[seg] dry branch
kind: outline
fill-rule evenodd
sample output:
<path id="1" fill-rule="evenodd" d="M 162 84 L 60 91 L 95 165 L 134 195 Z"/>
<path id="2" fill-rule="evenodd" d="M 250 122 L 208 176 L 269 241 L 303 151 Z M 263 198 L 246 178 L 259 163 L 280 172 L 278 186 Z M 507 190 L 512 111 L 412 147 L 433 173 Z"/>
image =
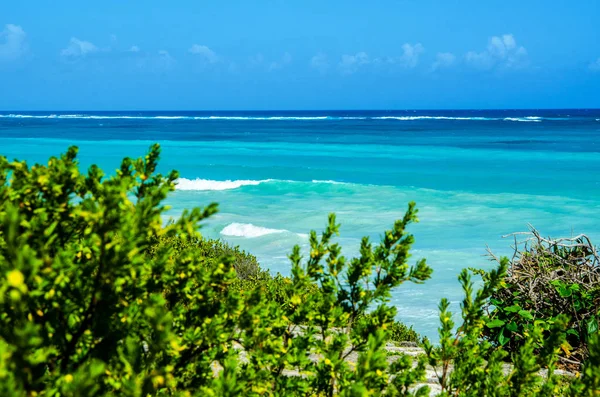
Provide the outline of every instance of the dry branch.
<path id="1" fill-rule="evenodd" d="M 506 278 L 506 287 L 497 291 L 494 297 L 508 306 L 511 302 L 518 301 L 522 308 L 529 311 L 537 318 L 546 320 L 559 314 L 566 314 L 571 318 L 570 325 L 580 336 L 581 343 L 573 345 L 573 351 L 564 357 L 566 362 L 581 362 L 587 355 L 587 347 L 585 341 L 588 321 L 597 321 L 597 312 L 600 305 L 600 259 L 597 248 L 593 245 L 590 238 L 584 234 L 566 238 L 554 238 L 544 237 L 533 226 L 528 225 L 529 231 L 510 234 L 502 237 L 514 239 L 513 254 Z M 558 285 L 571 286 L 578 284 L 578 296 L 587 296 L 586 305 L 578 304 L 574 295 L 567 296 L 561 295 Z M 488 254 L 492 261 L 500 262 L 500 259 L 488 249 Z"/>

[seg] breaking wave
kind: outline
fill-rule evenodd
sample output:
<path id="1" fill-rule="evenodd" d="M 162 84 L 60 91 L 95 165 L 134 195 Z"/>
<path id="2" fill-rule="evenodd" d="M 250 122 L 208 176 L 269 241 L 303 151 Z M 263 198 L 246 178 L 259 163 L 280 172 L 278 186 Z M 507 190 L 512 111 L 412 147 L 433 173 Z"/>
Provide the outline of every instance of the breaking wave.
<path id="1" fill-rule="evenodd" d="M 310 182 L 318 184 L 325 184 L 342 185 L 348 185 L 351 183 L 331 180 L 313 180 Z"/>
<path id="2" fill-rule="evenodd" d="M 528 122 L 540 122 L 544 119 L 542 117 L 532 116 L 530 117 L 509 117 L 502 119 L 505 121 Z"/>
<path id="3" fill-rule="evenodd" d="M 377 120 L 397 120 L 404 121 L 427 120 L 470 120 L 477 121 L 502 120 L 498 118 L 480 117 L 464 117 L 442 116 L 381 116 L 379 117 L 372 117 L 372 119 Z"/>
<path id="4" fill-rule="evenodd" d="M 349 185 L 352 183 L 329 180 L 323 180 L 301 181 L 271 179 L 259 180 L 224 180 L 224 181 L 204 179 L 195 179 L 179 178 L 176 182 L 176 190 L 201 191 L 218 191 L 236 189 L 245 186 L 255 186 L 266 183 L 308 183 L 319 184 L 342 185 Z"/>
<path id="5" fill-rule="evenodd" d="M 237 237 L 254 238 L 263 236 L 273 234 L 289 233 L 289 231 L 281 229 L 273 229 L 252 225 L 254 224 L 235 223 L 231 223 L 223 229 L 220 233 L 225 236 Z"/>
<path id="6" fill-rule="evenodd" d="M 159 116 L 161 115 L 153 116 L 117 115 L 96 115 L 74 114 L 57 114 L 41 115 L 19 114 L 1 114 L 0 118 L 29 119 L 56 119 L 109 120 L 113 119 L 118 120 L 238 120 L 242 121 L 251 120 L 266 121 L 271 120 L 292 121 L 296 120 L 300 121 L 321 120 L 339 120 L 346 119 L 350 120 L 363 119 L 368 119 L 368 117 L 342 117 L 320 116 L 301 116 L 297 117 L 289 116 Z"/>
<path id="7" fill-rule="evenodd" d="M 570 118 L 546 117 L 537 116 L 519 117 L 479 117 L 457 116 L 429 116 L 425 115 L 413 116 L 208 116 L 158 115 L 107 115 L 73 114 L 0 114 L 0 118 L 15 119 L 59 119 L 82 120 L 173 120 L 223 121 L 324 121 L 365 120 L 385 120 L 408 121 L 431 120 L 479 121 L 506 121 L 529 122 L 540 122 L 544 120 L 570 120 Z"/>
<path id="8" fill-rule="evenodd" d="M 228 180 L 222 181 L 203 179 L 193 179 L 179 178 L 176 182 L 176 186 L 177 190 L 215 191 L 218 191 L 234 189 L 244 186 L 255 186 L 263 183 L 275 181 L 271 179 L 263 180 Z"/>

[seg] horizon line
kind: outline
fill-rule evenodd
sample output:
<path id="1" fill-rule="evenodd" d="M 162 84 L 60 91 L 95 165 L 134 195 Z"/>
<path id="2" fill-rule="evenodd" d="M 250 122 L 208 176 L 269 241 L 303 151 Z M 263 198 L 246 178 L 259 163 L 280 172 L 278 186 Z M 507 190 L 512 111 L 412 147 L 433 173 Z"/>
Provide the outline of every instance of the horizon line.
<path id="1" fill-rule="evenodd" d="M 405 112 L 428 111 L 523 111 L 540 110 L 544 111 L 583 110 L 600 110 L 600 107 L 568 107 L 552 108 L 548 107 L 536 108 L 522 108 L 408 108 L 404 109 L 396 108 L 392 109 L 376 108 L 368 108 L 362 109 L 358 108 L 318 109 L 236 109 L 173 109 L 169 110 L 165 109 L 121 109 L 117 110 L 81 109 L 45 109 L 41 110 L 21 109 L 0 109 L 0 113 L 15 112 L 340 112 L 344 111 L 361 112 Z"/>

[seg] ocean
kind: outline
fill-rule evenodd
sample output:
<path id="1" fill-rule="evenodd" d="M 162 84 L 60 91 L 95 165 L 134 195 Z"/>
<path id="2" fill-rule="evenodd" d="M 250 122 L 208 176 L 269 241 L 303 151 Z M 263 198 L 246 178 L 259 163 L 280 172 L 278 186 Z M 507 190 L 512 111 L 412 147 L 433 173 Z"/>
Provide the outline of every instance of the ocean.
<path id="1" fill-rule="evenodd" d="M 408 201 L 416 201 L 421 222 L 410 227 L 416 238 L 412 261 L 425 257 L 434 270 L 432 279 L 421 285 L 405 284 L 393 293 L 392 302 L 398 309 L 398 318 L 433 340 L 437 340 L 438 302 L 446 296 L 458 312 L 462 293 L 456 277 L 463 267 L 491 268 L 492 264 L 486 256 L 486 245 L 497 254 L 510 255 L 512 240 L 501 236 L 526 229 L 530 223 L 545 235 L 564 236 L 585 233 L 600 243 L 600 110 L 465 110 L 459 111 L 196 112 L 0 112 L 0 155 L 42 163 L 73 145 L 79 146 L 82 167 L 98 164 L 108 173 L 118 168 L 121 158 L 142 156 L 153 142 L 160 142 L 162 149 L 160 171 L 179 170 L 181 177 L 178 188 L 168 200 L 170 215 L 177 216 L 186 208 L 218 202 L 221 211 L 202 227 L 204 236 L 222 239 L 256 255 L 262 266 L 274 273 L 290 274 L 287 256 L 295 243 L 307 250 L 307 232 L 324 228 L 328 213 L 335 212 L 342 226 L 339 240 L 347 257 L 355 255 L 362 235 L 378 241 L 383 231 L 404 214 Z"/>

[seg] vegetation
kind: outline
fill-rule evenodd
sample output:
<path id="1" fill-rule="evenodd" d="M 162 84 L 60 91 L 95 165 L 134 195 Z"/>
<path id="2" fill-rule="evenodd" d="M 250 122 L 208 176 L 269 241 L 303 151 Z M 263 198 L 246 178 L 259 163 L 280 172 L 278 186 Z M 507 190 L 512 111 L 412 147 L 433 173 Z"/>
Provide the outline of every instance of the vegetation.
<path id="1" fill-rule="evenodd" d="M 224 257 L 228 257 L 235 271 L 237 278 L 229 287 L 240 292 L 249 291 L 260 289 L 264 299 L 278 304 L 287 308 L 294 307 L 291 298 L 299 293 L 288 288 L 292 282 L 291 278 L 279 274 L 272 276 L 268 271 L 261 269 L 255 256 L 239 249 L 239 247 L 232 247 L 221 241 L 201 238 L 188 239 L 184 242 L 179 236 L 167 237 L 154 238 L 149 249 L 149 254 L 152 258 L 156 252 L 166 245 L 173 247 L 173 255 L 178 256 L 180 251 L 192 250 L 194 255 L 210 262 L 210 266 L 218 266 Z M 391 342 L 409 342 L 418 343 L 423 339 L 416 331 L 400 322 L 395 321 L 390 324 L 389 331 L 386 336 Z M 305 286 L 306 290 L 302 292 L 302 296 L 320 292 L 317 283 L 310 283 Z M 368 312 L 364 317 L 370 317 Z"/>
<path id="2" fill-rule="evenodd" d="M 550 329 L 557 323 L 561 324 L 564 341 L 561 345 L 560 359 L 563 364 L 577 370 L 579 366 L 588 356 L 588 343 L 593 334 L 598 333 L 600 314 L 600 259 L 595 248 L 587 236 L 582 235 L 571 238 L 549 239 L 541 236 L 538 231 L 532 228 L 525 241 L 519 245 L 516 240 L 514 257 L 507 269 L 507 274 L 502 283 L 493 291 L 487 304 L 490 315 L 485 332 L 486 337 L 495 344 L 503 346 L 508 352 L 516 352 L 525 345 L 527 334 L 531 334 L 537 324 L 543 329 L 534 345 L 537 352 L 541 349 Z M 558 319 L 564 315 L 564 323 Z"/>
<path id="3" fill-rule="evenodd" d="M 239 280 L 262 279 L 269 273 L 261 269 L 255 256 L 239 249 L 239 247 L 232 247 L 225 243 L 219 240 L 210 240 L 198 237 L 192 238 L 183 238 L 180 236 L 176 235 L 174 236 L 150 236 L 150 246 L 148 250 L 148 254 L 151 258 L 155 258 L 166 246 L 170 246 L 174 250 L 172 255 L 178 256 L 189 250 L 194 250 L 196 255 L 210 262 L 219 261 L 225 257 L 230 258 L 231 264 L 234 268 L 237 276 Z"/>
<path id="4" fill-rule="evenodd" d="M 0 396 L 122 396 L 347 395 L 427 396 L 429 389 L 417 383 L 424 380 L 427 363 L 436 369 L 444 395 L 596 395 L 600 389 L 600 342 L 595 334 L 589 338 L 589 355 L 581 375 L 565 385 L 553 372 L 566 335 L 558 330 L 569 320 L 561 315 L 551 324 L 534 321 L 520 348 L 512 354 L 512 368 L 502 367 L 510 352 L 483 338 L 490 320 L 484 308 L 491 296 L 501 287 L 508 268 L 508 260 L 502 260 L 498 269 L 484 275 L 484 287 L 476 292 L 466 270 L 459 277 L 466 294 L 462 306 L 463 324 L 455 331 L 446 300 L 441 303 L 440 345 L 433 346 L 425 340 L 426 355 L 413 360 L 406 355 L 389 361 L 384 342 L 398 331 L 394 308 L 388 305 L 391 291 L 405 282 L 425 282 L 432 271 L 423 259 L 409 266 L 409 251 L 415 239 L 405 229 L 418 218 L 414 203 L 410 203 L 404 217 L 383 233 L 382 242 L 375 244 L 363 238 L 359 258 L 347 259 L 341 255 L 341 247 L 332 240 L 340 228 L 332 214 L 323 234 L 310 233 L 310 256 L 304 260 L 296 246 L 290 255 L 291 277 L 271 276 L 260 270 L 253 257 L 224 245 L 202 240 L 198 230 L 202 221 L 216 212 L 216 204 L 184 212 L 180 218 L 165 225 L 162 216 L 168 208 L 163 203 L 178 176 L 175 171 L 166 176 L 156 174 L 159 146 L 153 146 L 145 159 L 124 159 L 115 176 L 107 177 L 95 166 L 84 175 L 78 170 L 75 147 L 59 158 L 51 158 L 47 166 L 0 160 Z M 538 374 L 541 367 L 549 368 L 546 377 Z"/>

